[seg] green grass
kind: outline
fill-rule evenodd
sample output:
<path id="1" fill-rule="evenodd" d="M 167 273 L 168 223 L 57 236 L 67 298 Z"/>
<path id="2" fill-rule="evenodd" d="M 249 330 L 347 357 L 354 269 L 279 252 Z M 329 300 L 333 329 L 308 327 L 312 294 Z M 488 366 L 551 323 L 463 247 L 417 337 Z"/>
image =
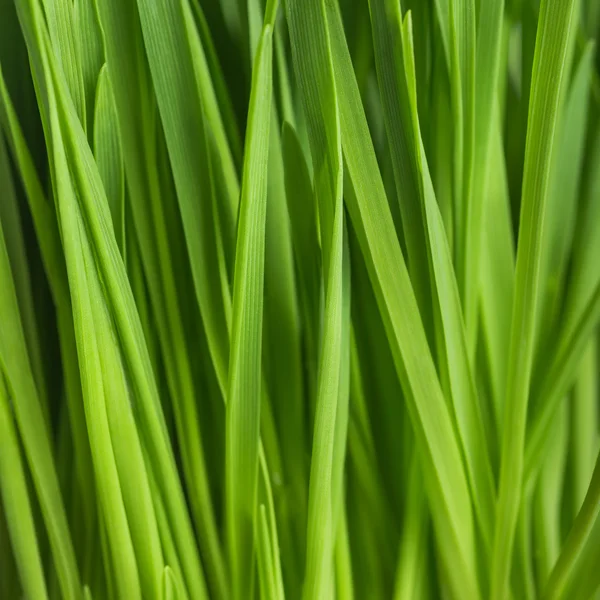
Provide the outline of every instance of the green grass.
<path id="1" fill-rule="evenodd" d="M 600 600 L 600 65 L 594 41 L 600 30 L 600 0 L 0 0 L 0 599 L 67 600 L 337 599 Z"/>

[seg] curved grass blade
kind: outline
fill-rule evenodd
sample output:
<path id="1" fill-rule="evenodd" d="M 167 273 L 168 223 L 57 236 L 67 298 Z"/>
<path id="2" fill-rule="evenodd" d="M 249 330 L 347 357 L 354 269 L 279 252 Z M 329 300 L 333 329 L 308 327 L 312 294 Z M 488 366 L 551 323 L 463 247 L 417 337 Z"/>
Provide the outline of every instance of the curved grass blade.
<path id="1" fill-rule="evenodd" d="M 511 553 L 518 516 L 522 485 L 526 422 L 534 347 L 534 336 L 541 255 L 542 226 L 548 193 L 552 150 L 556 131 L 560 91 L 574 6 L 574 0 L 561 0 L 556 2 L 545 0 L 541 6 L 532 79 L 521 210 L 511 330 L 511 337 L 502 441 L 501 461 L 494 549 L 491 570 L 491 600 L 500 600 L 506 598 L 511 561 Z"/>
<path id="2" fill-rule="evenodd" d="M 193 520 L 199 533 L 199 539 L 211 588 L 225 596 L 227 587 L 224 562 L 212 506 L 200 432 L 197 399 L 190 357 L 186 345 L 182 303 L 178 298 L 179 282 L 174 275 L 177 270 L 173 246 L 169 241 L 167 226 L 170 207 L 165 205 L 171 197 L 163 192 L 157 172 L 159 167 L 156 151 L 156 110 L 150 74 L 144 53 L 144 47 L 136 2 L 132 0 L 99 0 L 97 4 L 104 34 L 108 70 L 115 98 L 132 216 L 156 331 L 170 395 L 173 400 L 173 411 Z M 205 589 L 200 561 L 187 510 L 181 511 L 181 484 L 173 478 L 169 485 L 177 485 L 180 491 L 176 494 L 166 493 L 165 481 L 157 475 L 157 484 L 161 491 L 182 564 L 185 584 L 191 596 L 201 597 Z"/>
<path id="3" fill-rule="evenodd" d="M 457 594 L 477 598 L 479 593 L 475 567 L 474 534 L 469 492 L 458 444 L 446 403 L 440 388 L 411 285 L 393 225 L 367 126 L 338 9 L 328 4 L 326 8 L 331 39 L 335 79 L 338 90 L 343 151 L 351 188 L 346 195 L 346 204 L 355 227 L 385 325 L 397 372 L 401 381 L 419 447 L 422 452 L 426 485 L 439 539 L 443 545 L 442 553 L 450 566 L 451 587 Z"/>
<path id="4" fill-rule="evenodd" d="M 600 573 L 598 569 L 598 565 L 600 558 L 600 547 L 597 542 L 598 537 L 600 534 L 600 520 L 596 519 L 594 527 L 588 538 L 587 542 L 569 574 L 568 582 L 564 588 L 562 597 L 567 599 L 586 600 L 592 598 L 600 592 Z"/>
<path id="5" fill-rule="evenodd" d="M 8 392 L 13 400 L 16 421 L 31 471 L 33 480 L 51 544 L 53 559 L 57 571 L 62 594 L 67 599 L 74 600 L 78 597 L 81 587 L 77 565 L 59 487 L 58 477 L 54 463 L 47 422 L 44 417 L 31 369 L 21 322 L 17 298 L 11 273 L 8 257 L 2 235 L 2 246 L 0 250 L 0 313 L 2 317 L 0 328 L 0 363 L 5 374 Z"/>
<path id="6" fill-rule="evenodd" d="M 65 247 L 73 293 L 73 309 L 85 410 L 95 475 L 105 522 L 110 523 L 107 532 L 116 587 L 120 595 L 126 595 L 134 599 L 141 599 L 139 576 L 122 492 L 119 481 L 117 462 L 111 440 L 110 426 L 107 417 L 105 384 L 100 359 L 98 328 L 106 324 L 101 322 L 96 327 L 96 319 L 92 317 L 91 291 L 93 262 L 89 246 L 85 239 L 80 215 L 63 212 L 69 209 L 61 209 L 61 227 L 77 245 Z M 57 178 L 62 202 L 66 202 L 66 189 L 61 185 L 68 185 L 68 178 L 62 184 L 60 174 Z M 66 158 L 57 154 L 57 162 Z M 68 218 L 78 219 L 74 222 L 67 222 Z M 75 247 L 81 248 L 78 254 Z"/>
<path id="7" fill-rule="evenodd" d="M 586 541 L 592 532 L 600 510 L 600 452 L 599 454 L 590 485 L 582 506 L 571 529 L 546 585 L 542 598 L 557 599 L 562 598 L 570 575 Z"/>
<path id="8" fill-rule="evenodd" d="M 98 344 L 101 349 L 101 364 L 111 445 L 114 451 L 116 465 L 125 508 L 139 572 L 141 588 L 144 597 L 158 597 L 160 585 L 158 574 L 164 563 L 155 510 L 139 435 L 131 407 L 133 399 L 129 391 L 130 385 L 121 354 L 107 308 L 99 287 L 94 288 L 97 281 L 93 281 L 90 292 L 93 313 L 97 319 L 97 328 Z"/>
<path id="9" fill-rule="evenodd" d="M 495 484 L 481 410 L 469 362 L 468 344 L 460 310 L 460 301 L 456 284 L 452 276 L 452 264 L 448 246 L 445 238 L 443 221 L 439 212 L 425 160 L 424 152 L 421 145 L 422 159 L 425 164 L 425 201 L 433 267 L 435 273 L 437 294 L 444 332 L 450 384 L 455 416 L 465 458 L 467 471 L 476 514 L 479 522 L 484 543 L 489 548 L 491 544 L 495 507 Z"/>
<path id="10" fill-rule="evenodd" d="M 50 61 L 51 73 L 46 82 L 56 86 L 60 119 L 55 118 L 61 138 L 53 138 L 57 148 L 68 154 L 71 182 L 67 178 L 67 184 L 77 187 L 77 199 L 87 238 L 94 249 L 94 259 L 97 271 L 103 282 L 102 291 L 109 306 L 132 391 L 136 398 L 135 409 L 140 425 L 139 432 L 150 457 L 151 466 L 157 474 L 157 480 L 169 511 L 171 526 L 182 549 L 181 556 L 186 566 L 187 583 L 199 599 L 205 596 L 204 584 L 189 523 L 181 488 L 168 438 L 147 350 L 123 264 L 113 234 L 108 206 L 97 168 L 67 92 L 54 64 Z M 35 19 L 22 7 L 22 22 L 26 32 L 33 64 L 42 71 L 37 81 L 42 82 L 48 69 L 40 57 L 54 58 L 47 48 L 39 55 L 40 37 L 43 33 L 35 6 L 31 7 Z M 143 552 L 150 552 L 154 549 L 149 545 Z M 63 136 L 66 142 L 64 146 L 59 143 Z M 43 91 L 47 91 L 46 87 L 39 87 Z"/>
<path id="11" fill-rule="evenodd" d="M 399 103 L 406 105 L 404 112 L 391 112 L 392 101 L 387 103 L 388 137 L 393 140 L 396 131 L 404 131 L 405 139 L 403 152 L 395 157 L 396 162 L 410 165 L 414 188 L 413 192 L 421 217 L 421 227 L 425 227 L 423 240 L 427 270 L 431 270 L 434 310 L 440 315 L 443 340 L 441 344 L 440 361 L 446 361 L 452 404 L 465 457 L 475 508 L 486 545 L 490 545 L 493 525 L 495 498 L 494 481 L 484 429 L 471 369 L 457 286 L 453 276 L 452 261 L 441 216 L 436 199 L 422 142 L 417 112 L 416 86 L 411 13 L 407 16 L 402 26 L 399 11 L 384 14 L 380 1 L 373 1 L 371 5 L 373 16 L 378 15 L 378 24 L 383 38 L 399 39 L 402 45 L 395 71 L 399 75 L 397 84 Z M 384 46 L 375 54 L 380 54 L 380 63 L 385 63 L 390 49 L 388 45 L 388 53 Z M 402 184 L 403 178 L 398 178 L 397 186 Z"/>
<path id="12" fill-rule="evenodd" d="M 415 143 L 416 137 L 410 104 L 404 53 L 402 43 L 400 5 L 386 0 L 369 0 L 375 57 L 384 117 L 402 220 L 402 224 L 407 250 L 407 264 L 422 319 L 432 344 L 433 333 L 431 329 L 433 323 L 432 290 L 429 273 L 428 243 L 422 197 L 423 185 L 419 169 L 419 154 Z"/>
<path id="13" fill-rule="evenodd" d="M 46 71 L 51 142 L 53 149 L 57 200 L 64 239 L 73 306 L 76 333 L 88 426 L 91 430 L 92 454 L 107 522 L 111 524 L 108 532 L 112 558 L 120 593 L 132 598 L 141 598 L 142 590 L 145 596 L 157 597 L 163 561 L 154 511 L 139 439 L 129 400 L 129 383 L 111 314 L 101 287 L 96 263 L 75 194 L 80 198 L 93 189 L 75 158 L 88 145 L 73 135 L 70 146 L 64 143 L 71 131 L 65 134 L 61 126 L 72 118 L 64 104 L 64 93 L 52 62 L 52 53 L 46 45 L 47 55 L 41 59 Z M 43 39 L 43 31 L 36 34 Z M 103 193 L 100 185 L 96 190 Z"/>
<path id="14" fill-rule="evenodd" d="M 36 172 L 31 155 L 27 146 L 12 103 L 5 85 L 0 68 L 0 114 L 27 198 L 44 268 L 57 313 L 57 325 L 63 369 L 64 385 L 75 450 L 76 464 L 85 514 L 84 519 L 87 526 L 80 528 L 87 537 L 84 547 L 90 549 L 95 534 L 93 528 L 95 505 L 93 483 L 93 471 L 81 395 L 81 386 L 77 359 L 71 306 L 67 278 L 66 267 L 53 205 L 48 202 Z"/>

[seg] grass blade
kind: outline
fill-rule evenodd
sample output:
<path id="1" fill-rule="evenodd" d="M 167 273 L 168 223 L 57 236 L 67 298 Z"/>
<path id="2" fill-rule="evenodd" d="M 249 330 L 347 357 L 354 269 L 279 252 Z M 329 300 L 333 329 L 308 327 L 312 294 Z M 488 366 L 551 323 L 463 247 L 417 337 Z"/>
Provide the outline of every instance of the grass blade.
<path id="1" fill-rule="evenodd" d="M 157 526 L 139 439 L 129 401 L 129 383 L 109 308 L 102 292 L 96 264 L 77 204 L 75 189 L 80 197 L 93 190 L 97 180 L 91 185 L 74 158 L 82 149 L 74 135 L 70 149 L 65 143 L 60 123 L 69 123 L 68 109 L 64 108 L 64 91 L 59 86 L 49 53 L 42 60 L 46 71 L 50 130 L 54 161 L 60 219 L 64 236 L 74 313 L 74 317 L 88 425 L 92 432 L 92 450 L 103 496 L 102 501 L 110 527 L 109 538 L 115 571 L 118 577 L 120 593 L 132 598 L 141 597 L 141 593 L 151 597 L 158 596 L 159 575 L 163 565 Z M 75 163 L 69 170 L 68 159 Z"/>
<path id="2" fill-rule="evenodd" d="M 100 71 L 98 78 L 96 93 L 93 134 L 94 142 L 94 156 L 100 172 L 109 203 L 117 243 L 123 257 L 125 250 L 125 185 L 121 146 L 118 127 L 118 122 L 111 81 L 106 64 Z"/>
<path id="3" fill-rule="evenodd" d="M 425 477 L 428 495 L 439 537 L 444 543 L 443 555 L 453 564 L 451 575 L 453 589 L 472 598 L 480 596 L 476 579 L 472 516 L 469 504 L 469 493 L 458 443 L 429 351 L 415 299 L 393 225 L 365 119 L 339 13 L 336 7 L 327 5 L 327 15 L 331 38 L 335 80 L 339 96 L 342 143 L 351 188 L 346 197 L 346 203 L 361 246 L 385 325 L 397 372 L 401 381 L 419 447 L 423 453 Z"/>
<path id="4" fill-rule="evenodd" d="M 23 324 L 23 329 L 36 385 L 46 420 L 50 423 L 47 382 L 42 363 L 40 340 L 40 335 L 34 309 L 34 301 L 30 269 L 27 261 L 26 246 L 15 188 L 4 140 L 0 136 L 0 187 L 4 190 L 3 200 L 0 204 L 0 221 L 5 232 L 5 239 Z"/>
<path id="5" fill-rule="evenodd" d="M 73 10 L 73 29 L 79 34 L 77 38 L 77 50 L 79 57 L 86 110 L 88 139 L 92 137 L 94 116 L 96 112 L 95 103 L 98 77 L 104 61 L 104 48 L 101 29 L 94 0 L 75 0 Z"/>
<path id="6" fill-rule="evenodd" d="M 587 126 L 589 89 L 594 46 L 590 43 L 583 54 L 575 71 L 570 88 L 565 94 L 564 110 L 560 121 L 559 142 L 555 147 L 553 158 L 554 170 L 545 218 L 542 260 L 540 267 L 540 284 L 541 288 L 540 309 L 538 316 L 539 342 L 539 354 L 536 367 L 543 369 L 548 353 L 545 348 L 551 347 L 550 341 L 556 333 L 557 324 L 564 301 L 563 293 L 566 288 L 564 284 L 569 258 L 569 250 L 573 245 L 573 236 L 575 231 L 585 138 Z"/>
<path id="7" fill-rule="evenodd" d="M 478 224 L 470 222 L 472 208 L 471 190 L 473 181 L 475 126 L 476 13 L 474 0 L 449 0 L 450 22 L 450 84 L 452 107 L 454 139 L 453 155 L 454 177 L 454 244 L 458 285 L 465 308 L 465 315 L 475 314 L 477 271 L 473 271 L 474 279 L 467 282 L 469 263 L 467 252 L 468 238 Z M 469 317 L 467 324 L 471 325 L 473 318 Z"/>
<path id="8" fill-rule="evenodd" d="M 170 157 L 189 255 L 197 258 L 191 261 L 195 289 L 214 365 L 220 383 L 225 391 L 227 378 L 228 334 L 222 293 L 214 283 L 219 280 L 217 263 L 214 258 L 216 247 L 213 210 L 214 187 L 203 104 L 197 87 L 190 46 L 187 37 L 183 11 L 180 2 L 138 0 L 138 7 L 145 44 Z M 196 164 L 202 164 L 205 168 L 198 169 Z M 234 223 L 233 215 L 228 221 Z"/>
<path id="9" fill-rule="evenodd" d="M 42 4 L 45 10 L 51 41 L 64 75 L 79 118 L 85 129 L 87 124 L 86 117 L 86 99 L 78 40 L 76 36 L 77 30 L 74 26 L 74 14 L 75 10 L 73 2 L 66 0 L 43 0 Z"/>
<path id="10" fill-rule="evenodd" d="M 165 566 L 162 576 L 162 600 L 183 600 L 185 597 L 178 578 L 176 574 L 169 566 Z"/>
<path id="11" fill-rule="evenodd" d="M 296 133 L 292 126 L 286 122 L 283 127 L 282 139 L 286 194 L 291 225 L 291 233 L 294 249 L 299 299 L 303 320 L 304 354 L 307 365 L 308 393 L 310 399 L 316 398 L 317 367 L 318 359 L 319 317 L 321 301 L 321 262 L 318 227 L 317 208 L 311 178 L 305 156 Z M 311 416 L 314 415 L 314 406 L 311 405 Z"/>
<path id="12" fill-rule="evenodd" d="M 582 313 L 580 320 L 572 331 L 563 333 L 558 340 L 556 353 L 552 363 L 548 368 L 543 382 L 540 387 L 538 404 L 541 408 L 533 417 L 529 430 L 525 450 L 525 465 L 524 472 L 525 482 L 528 483 L 535 474 L 536 467 L 539 462 L 540 453 L 544 450 L 550 437 L 549 429 L 554 416 L 573 381 L 573 377 L 580 359 L 600 319 L 600 282 Z"/>
<path id="13" fill-rule="evenodd" d="M 543 598 L 558 598 L 562 597 L 569 577 L 574 565 L 594 527 L 600 508 L 600 453 L 599 455 L 589 488 L 582 506 L 577 516 L 547 583 L 543 594 Z"/>
<path id="14" fill-rule="evenodd" d="M 473 103 L 474 119 L 473 162 L 469 187 L 469 195 L 466 200 L 466 225 L 465 258 L 463 290 L 465 321 L 470 351 L 470 355 L 474 356 L 478 318 L 479 286 L 481 270 L 480 259 L 488 194 L 494 189 L 490 186 L 489 176 L 491 169 L 495 103 L 501 60 L 501 49 L 504 7 L 504 0 L 491 0 L 480 4 L 478 17 L 474 72 L 474 99 Z"/>
<path id="15" fill-rule="evenodd" d="M 273 562 L 273 550 L 270 543 L 270 534 L 265 507 L 262 503 L 258 508 L 257 537 L 257 549 L 259 576 L 259 580 L 261 588 L 261 597 L 270 600 L 274 600 L 278 597 L 277 586 L 275 578 Z"/>
<path id="16" fill-rule="evenodd" d="M 225 568 L 209 489 L 200 431 L 198 409 L 190 359 L 186 346 L 182 301 L 178 297 L 181 282 L 176 279 L 175 244 L 168 244 L 167 222 L 175 207 L 166 205 L 170 197 L 161 187 L 159 163 L 156 152 L 156 109 L 154 97 L 148 93 L 152 88 L 151 75 L 145 58 L 141 26 L 135 1 L 100 0 L 97 5 L 105 37 L 107 64 L 115 98 L 132 216 L 160 350 L 165 369 L 169 393 L 174 400 L 173 406 L 178 442 L 181 450 L 185 480 L 188 484 L 193 520 L 200 535 L 201 549 L 207 560 L 207 574 L 215 590 L 226 591 Z M 176 496 L 165 496 L 164 501 L 171 524 L 180 521 L 175 537 L 189 593 L 195 597 L 203 594 L 202 568 L 186 512 L 178 514 Z M 164 494 L 163 481 L 158 478 L 157 483 Z"/>
<path id="17" fill-rule="evenodd" d="M 518 243 L 505 410 L 502 437 L 501 466 L 491 579 L 491 599 L 498 600 L 505 598 L 507 593 L 511 553 L 520 502 L 527 412 L 533 355 L 533 339 L 537 303 L 541 255 L 542 223 L 547 199 L 552 149 L 556 130 L 560 88 L 574 6 L 573 0 L 562 0 L 558 2 L 543 1 L 541 7 L 532 80 L 519 236 Z"/>
<path id="18" fill-rule="evenodd" d="M 181 558 L 186 562 L 188 583 L 192 589 L 202 590 L 201 575 L 196 564 L 195 572 L 190 566 L 195 558 L 195 545 L 190 534 L 187 512 L 183 507 L 183 497 L 158 398 L 158 394 L 140 324 L 123 264 L 117 248 L 110 220 L 110 215 L 101 180 L 83 131 L 56 67 L 50 59 L 50 70 L 43 61 L 53 57 L 44 41 L 39 15 L 34 7 L 22 8 L 22 23 L 26 31 L 32 60 L 38 70 L 38 80 L 47 84 L 40 90 L 55 93 L 51 86 L 56 88 L 60 118 L 54 117 L 52 149 L 61 152 L 62 168 L 56 172 L 61 174 L 67 203 L 74 186 L 77 190 L 77 201 L 88 239 L 94 250 L 93 258 L 98 276 L 102 278 L 102 291 L 118 336 L 120 348 L 132 391 L 136 399 L 136 415 L 140 423 L 139 431 L 157 474 L 157 479 L 169 511 L 172 527 L 182 548 Z M 156 553 L 156 544 L 146 544 L 139 547 L 141 553 Z M 95 386 L 99 385 L 97 362 L 89 382 Z M 68 178 L 65 166 L 65 150 L 69 161 Z M 86 272 L 73 263 L 76 273 L 80 275 Z M 89 310 L 89 296 L 81 308 Z M 88 339 L 84 335 L 82 342 L 93 343 L 93 336 Z M 75 260 L 83 258 L 77 249 L 74 253 Z M 77 213 L 67 212 L 69 218 L 77 217 Z M 146 535 L 153 535 L 149 528 Z M 45 52 L 38 53 L 41 46 Z M 197 597 L 204 597 L 201 591 Z"/>
<path id="19" fill-rule="evenodd" d="M 492 404 L 496 432 L 501 430 L 505 395 L 506 375 L 510 338 L 511 305 L 513 296 L 514 284 L 515 252 L 510 210 L 510 202 L 507 177 L 499 119 L 497 114 L 492 143 L 488 203 L 484 216 L 484 242 L 480 281 L 482 333 L 485 343 L 490 372 Z"/>
<path id="20" fill-rule="evenodd" d="M 61 591 L 65 598 L 72 599 L 77 598 L 81 588 L 76 560 L 62 500 L 49 437 L 48 425 L 44 417 L 30 365 L 18 307 L 18 303 L 5 246 L 3 243 L 0 252 L 0 276 L 2 293 L 0 295 L 0 312 L 3 316 L 0 332 L 0 358 L 6 378 L 6 385 L 13 402 L 16 420 L 29 464 L 51 545 L 54 562 L 58 573 Z"/>
<path id="21" fill-rule="evenodd" d="M 397 11 L 390 19 L 388 26 L 393 31 L 397 31 L 403 47 L 398 59 L 404 63 L 395 68 L 404 80 L 397 86 L 404 89 L 399 98 L 404 98 L 406 109 L 403 116 L 388 114 L 388 136 L 393 139 L 395 131 L 404 130 L 409 144 L 404 161 L 411 162 L 416 187 L 414 191 L 425 229 L 423 242 L 425 246 L 426 259 L 430 266 L 435 310 L 441 320 L 441 330 L 439 334 L 444 340 L 438 343 L 440 361 L 446 361 L 452 402 L 465 457 L 477 515 L 479 519 L 484 539 L 489 547 L 493 524 L 495 496 L 494 482 L 484 430 L 470 365 L 457 286 L 453 276 L 452 261 L 440 212 L 437 204 L 422 142 L 417 113 L 415 69 L 412 35 L 412 21 L 409 12 L 403 26 L 400 21 L 400 15 Z M 383 9 L 372 2 L 372 9 L 375 14 Z M 383 51 L 380 62 L 385 62 Z M 390 30 L 387 35 L 394 38 Z M 398 186 L 403 182 L 399 177 Z"/>
<path id="22" fill-rule="evenodd" d="M 267 173 L 272 93 L 272 34 L 270 24 L 266 24 L 263 30 L 255 61 L 247 134 L 234 283 L 232 339 L 227 400 L 226 485 L 228 546 L 234 598 L 243 598 L 252 585 L 253 561 L 255 532 L 260 423 L 261 387 L 261 350 L 262 340 L 265 226 L 267 206 Z"/>
<path id="23" fill-rule="evenodd" d="M 273 103 L 270 131 L 265 260 L 265 276 L 264 371 L 276 427 L 279 433 L 285 489 L 277 506 L 287 513 L 279 517 L 280 522 L 285 522 L 287 526 L 281 528 L 282 548 L 282 561 L 295 576 L 298 586 L 302 576 L 301 557 L 303 552 L 306 527 L 306 517 L 308 466 L 307 455 L 308 445 L 304 375 L 302 366 L 301 325 L 296 281 L 295 277 L 290 217 L 286 193 L 281 134 L 276 109 Z"/>
<path id="24" fill-rule="evenodd" d="M 342 195 L 342 162 L 338 107 L 324 4 L 319 0 L 302 4 L 290 0 L 286 5 L 296 73 L 306 88 L 303 98 L 309 125 L 309 137 L 315 181 L 314 188 L 320 219 L 325 303 L 317 380 L 312 455 L 309 485 L 306 568 L 303 592 L 303 598 L 326 598 L 334 581 L 334 550 L 339 526 L 342 479 L 347 432 L 349 385 L 349 277 L 348 246 L 345 240 Z M 314 273 L 312 264 L 307 270 L 306 277 L 315 277 Z M 315 290 L 311 290 L 313 295 L 308 302 L 315 302 Z M 312 230 L 304 215 L 305 228 Z M 314 235 L 304 243 L 315 242 Z M 320 23 L 312 30 L 310 23 Z M 310 202 L 310 196 L 304 200 Z"/>
<path id="25" fill-rule="evenodd" d="M 3 501 L 3 509 L 11 539 L 16 562 L 24 593 L 30 597 L 45 600 L 48 596 L 32 510 L 27 489 L 24 468 L 20 454 L 19 443 L 11 412 L 10 401 L 4 381 L 4 376 L 0 374 L 0 435 L 2 440 L 2 453 L 0 453 L 0 490 Z M 0 243 L 4 246 L 4 240 L 0 239 Z"/>
<path id="26" fill-rule="evenodd" d="M 422 198 L 423 183 L 419 171 L 419 154 L 416 148 L 414 130 L 405 63 L 407 59 L 402 48 L 402 26 L 399 3 L 392 9 L 388 0 L 370 0 L 370 9 L 376 62 L 384 117 L 402 220 L 402 224 L 407 248 L 407 264 L 423 323 L 433 323 L 432 291 L 429 276 L 428 244 Z"/>
<path id="27" fill-rule="evenodd" d="M 598 423 L 599 409 L 597 401 L 599 390 L 597 379 L 597 367 L 598 361 L 597 340 L 592 340 L 587 347 L 578 370 L 577 380 L 573 390 L 571 429 L 571 465 L 572 473 L 571 504 L 574 516 L 580 509 L 585 497 L 593 470 L 595 453 L 598 445 L 598 433 L 596 425 Z"/>
<path id="28" fill-rule="evenodd" d="M 539 590 L 544 586 L 560 552 L 562 540 L 561 535 L 561 510 L 566 473 L 566 452 L 568 441 L 568 419 L 567 406 L 563 404 L 563 409 L 556 414 L 552 428 L 553 438 L 552 447 L 545 457 L 542 466 L 536 489 L 533 496 L 533 525 L 537 586 Z"/>

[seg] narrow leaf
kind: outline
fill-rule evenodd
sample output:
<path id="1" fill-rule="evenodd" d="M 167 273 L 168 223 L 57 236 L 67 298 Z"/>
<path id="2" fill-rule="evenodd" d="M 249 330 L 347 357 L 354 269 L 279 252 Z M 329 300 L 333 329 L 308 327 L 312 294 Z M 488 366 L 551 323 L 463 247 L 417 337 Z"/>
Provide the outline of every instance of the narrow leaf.
<path id="1" fill-rule="evenodd" d="M 255 60 L 246 142 L 236 257 L 233 299 L 233 319 L 226 416 L 226 475 L 227 529 L 234 598 L 244 598 L 251 586 L 253 566 L 259 447 L 261 392 L 261 360 L 266 209 L 267 205 L 267 173 L 272 93 L 272 35 L 270 25 L 265 25 Z"/>
<path id="2" fill-rule="evenodd" d="M 505 598 L 507 591 L 512 548 L 520 503 L 527 411 L 532 364 L 541 254 L 542 225 L 548 193 L 552 152 L 557 124 L 560 86 L 563 74 L 574 4 L 574 0 L 544 1 L 542 1 L 536 44 L 530 102 L 515 280 L 510 349 L 502 441 L 501 465 L 491 582 L 491 599 L 498 600 Z"/>

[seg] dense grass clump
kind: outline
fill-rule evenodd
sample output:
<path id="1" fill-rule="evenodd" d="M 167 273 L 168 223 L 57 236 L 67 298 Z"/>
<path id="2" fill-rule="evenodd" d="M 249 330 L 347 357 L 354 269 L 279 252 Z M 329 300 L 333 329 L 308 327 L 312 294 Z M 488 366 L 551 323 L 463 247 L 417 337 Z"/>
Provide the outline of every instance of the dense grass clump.
<path id="1" fill-rule="evenodd" d="M 600 0 L 0 0 L 0 598 L 38 600 L 294 600 L 600 600 L 600 134 L 600 78 L 594 39 L 600 32 Z"/>

